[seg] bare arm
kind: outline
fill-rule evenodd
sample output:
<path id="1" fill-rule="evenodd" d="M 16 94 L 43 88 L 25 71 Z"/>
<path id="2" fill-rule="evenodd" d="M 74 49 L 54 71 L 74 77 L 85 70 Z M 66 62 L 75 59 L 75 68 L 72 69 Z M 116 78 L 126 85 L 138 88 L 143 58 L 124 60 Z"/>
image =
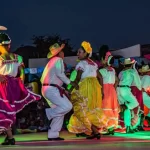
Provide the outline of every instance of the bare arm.
<path id="1" fill-rule="evenodd" d="M 102 99 L 103 97 L 103 80 L 102 76 L 98 70 L 97 71 L 97 78 L 99 82 L 99 84 L 100 84 L 102 88 L 101 87 Z"/>
<path id="2" fill-rule="evenodd" d="M 77 73 L 76 79 L 74 81 L 78 86 L 79 81 L 80 83 L 81 77 L 81 76 L 83 72 L 82 70 L 78 70 Z M 72 91 L 74 87 L 71 87 L 70 92 Z M 76 89 L 78 89 L 77 87 Z"/>
<path id="3" fill-rule="evenodd" d="M 119 80 L 117 76 L 115 76 L 115 84 L 114 85 L 115 89 L 116 89 L 119 83 Z"/>
<path id="4" fill-rule="evenodd" d="M 21 66 L 19 66 L 18 71 L 19 71 L 19 75 L 23 83 L 24 83 L 25 77 L 24 68 L 21 64 Z"/>

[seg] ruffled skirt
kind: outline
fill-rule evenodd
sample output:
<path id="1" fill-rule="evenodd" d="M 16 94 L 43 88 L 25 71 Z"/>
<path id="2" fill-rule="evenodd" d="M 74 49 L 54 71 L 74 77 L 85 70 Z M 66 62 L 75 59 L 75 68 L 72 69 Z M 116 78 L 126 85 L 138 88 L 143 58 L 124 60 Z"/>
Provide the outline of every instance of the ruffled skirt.
<path id="1" fill-rule="evenodd" d="M 117 128 L 118 126 L 119 109 L 119 103 L 118 103 L 116 91 L 113 84 L 105 84 L 103 85 L 104 93 L 104 98 L 102 102 L 102 107 L 104 114 L 108 117 L 109 121 L 110 122 L 108 122 L 110 126 Z"/>
<path id="2" fill-rule="evenodd" d="M 98 128 L 109 128 L 108 124 L 108 120 L 106 116 L 105 116 L 101 107 L 102 100 L 101 87 L 97 79 L 98 78 L 86 78 L 81 82 L 79 84 L 79 91 L 73 90 L 71 95 L 71 99 L 73 106 L 74 113 L 71 117 L 69 121 L 68 128 L 69 132 L 76 133 L 85 133 L 89 135 L 92 133 L 91 126 L 94 125 Z"/>
<path id="3" fill-rule="evenodd" d="M 6 76 L 7 80 L 7 83 L 0 83 L 0 131 L 5 130 L 10 127 L 15 123 L 16 117 L 16 113 L 20 112 L 24 107 L 30 103 L 41 99 L 41 96 L 37 94 L 35 94 L 26 88 L 20 79 L 21 78 L 17 78 Z"/>

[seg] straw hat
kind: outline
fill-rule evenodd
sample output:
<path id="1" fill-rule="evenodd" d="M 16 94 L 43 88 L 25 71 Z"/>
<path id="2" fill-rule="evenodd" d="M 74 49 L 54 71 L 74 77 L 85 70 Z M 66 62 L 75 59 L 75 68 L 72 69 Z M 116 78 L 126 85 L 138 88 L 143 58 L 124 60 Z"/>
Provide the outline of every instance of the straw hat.
<path id="1" fill-rule="evenodd" d="M 124 65 L 134 64 L 135 62 L 134 58 L 133 60 L 129 58 L 127 58 L 125 59 L 124 60 L 123 66 Z"/>
<path id="2" fill-rule="evenodd" d="M 6 30 L 8 29 L 4 26 L 0 26 L 0 30 Z"/>
<path id="3" fill-rule="evenodd" d="M 143 73 L 142 72 L 144 73 L 145 72 L 149 72 L 150 70 L 149 65 L 144 65 L 144 67 L 143 65 L 141 69 L 139 69 L 139 72 Z"/>
<path id="4" fill-rule="evenodd" d="M 62 44 L 61 46 L 57 43 L 55 43 L 55 44 L 49 47 L 50 52 L 47 54 L 47 58 L 50 58 L 57 55 L 65 46 L 65 44 Z"/>

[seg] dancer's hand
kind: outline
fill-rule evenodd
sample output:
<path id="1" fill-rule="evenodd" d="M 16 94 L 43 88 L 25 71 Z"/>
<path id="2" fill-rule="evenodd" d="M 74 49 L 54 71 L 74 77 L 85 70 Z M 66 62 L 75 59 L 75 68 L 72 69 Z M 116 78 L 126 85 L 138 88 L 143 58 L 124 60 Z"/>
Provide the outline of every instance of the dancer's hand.
<path id="1" fill-rule="evenodd" d="M 101 88 L 102 100 L 104 99 L 104 95 L 103 88 Z"/>
<path id="2" fill-rule="evenodd" d="M 125 104 L 121 104 L 123 105 L 120 105 L 121 110 L 123 111 L 127 109 L 127 106 Z"/>
<path id="3" fill-rule="evenodd" d="M 72 80 L 70 84 L 77 90 L 79 90 L 79 87 L 77 83 L 73 81 Z"/>
<path id="4" fill-rule="evenodd" d="M 104 93 L 102 91 L 102 101 L 104 98 Z"/>
<path id="5" fill-rule="evenodd" d="M 70 91 L 65 90 L 65 92 L 69 97 L 71 95 Z"/>
<path id="6" fill-rule="evenodd" d="M 142 87 L 142 92 L 146 92 L 147 91 L 143 88 Z"/>
<path id="7" fill-rule="evenodd" d="M 0 83 L 4 83 L 2 84 L 7 83 L 7 79 L 4 75 L 0 75 Z"/>

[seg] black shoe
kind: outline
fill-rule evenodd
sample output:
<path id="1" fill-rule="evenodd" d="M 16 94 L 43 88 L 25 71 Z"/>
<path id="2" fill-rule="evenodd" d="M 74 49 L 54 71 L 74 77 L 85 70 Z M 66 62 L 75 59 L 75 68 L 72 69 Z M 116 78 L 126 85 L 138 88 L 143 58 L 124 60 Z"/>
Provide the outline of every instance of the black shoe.
<path id="1" fill-rule="evenodd" d="M 10 139 L 9 139 L 6 137 L 4 141 L 1 145 L 15 145 L 15 139 L 14 138 Z"/>
<path id="2" fill-rule="evenodd" d="M 4 140 L 4 142 L 8 140 L 8 136 L 6 136 Z"/>
<path id="3" fill-rule="evenodd" d="M 141 131 L 145 131 L 143 127 L 142 126 L 138 126 L 138 130 Z"/>
<path id="4" fill-rule="evenodd" d="M 48 138 L 49 141 L 57 141 L 64 140 L 64 138 L 58 137 L 56 138 Z"/>
<path id="5" fill-rule="evenodd" d="M 76 137 L 86 137 L 88 136 L 84 133 L 80 133 L 76 134 Z"/>
<path id="6" fill-rule="evenodd" d="M 126 133 L 134 133 L 134 131 L 129 127 L 131 126 L 127 126 L 126 131 Z"/>
<path id="7" fill-rule="evenodd" d="M 114 135 L 114 130 L 108 130 L 108 132 L 103 134 L 104 135 Z"/>
<path id="8" fill-rule="evenodd" d="M 86 137 L 86 139 L 96 139 L 94 138 L 100 139 L 101 138 L 101 134 L 99 132 L 98 134 L 94 134 Z"/>

